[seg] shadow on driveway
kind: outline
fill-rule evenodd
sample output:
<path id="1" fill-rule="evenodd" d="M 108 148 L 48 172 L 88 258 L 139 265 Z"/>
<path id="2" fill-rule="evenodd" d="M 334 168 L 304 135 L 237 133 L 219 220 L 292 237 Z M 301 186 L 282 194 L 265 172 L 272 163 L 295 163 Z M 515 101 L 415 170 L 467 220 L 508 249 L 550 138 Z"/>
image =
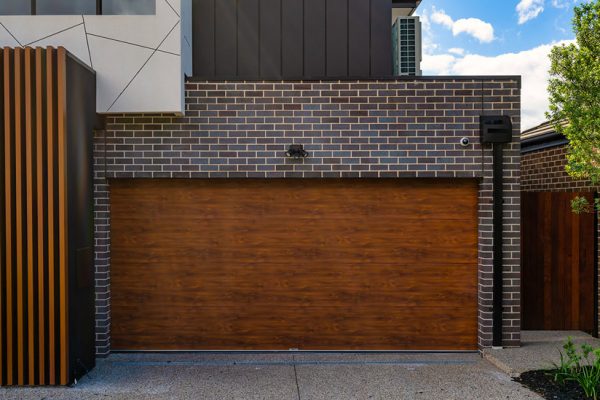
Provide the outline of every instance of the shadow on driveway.
<path id="1" fill-rule="evenodd" d="M 291 400 L 324 399 L 541 399 L 537 395 L 529 391 L 474 353 L 284 353 L 171 353 L 149 354 L 114 354 L 107 358 L 99 360 L 96 369 L 71 388 L 0 388 L 0 399 L 71 399 L 76 400 L 99 399 L 261 399 Z"/>

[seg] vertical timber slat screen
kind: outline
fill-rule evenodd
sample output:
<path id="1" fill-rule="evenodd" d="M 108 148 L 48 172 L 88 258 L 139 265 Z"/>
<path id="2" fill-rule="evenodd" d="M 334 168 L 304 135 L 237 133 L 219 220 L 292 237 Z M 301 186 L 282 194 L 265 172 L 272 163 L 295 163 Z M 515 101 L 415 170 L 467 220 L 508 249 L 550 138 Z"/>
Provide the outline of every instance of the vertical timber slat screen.
<path id="1" fill-rule="evenodd" d="M 594 332 L 594 314 L 595 248 L 596 233 L 594 212 L 575 214 L 571 207 L 571 200 L 577 196 L 585 196 L 592 205 L 594 196 L 590 193 L 556 192 L 522 192 L 522 295 L 523 300 L 522 327 L 526 330 L 581 330 L 590 333 Z"/>
<path id="2" fill-rule="evenodd" d="M 78 84 L 70 85 L 72 67 L 72 63 L 78 63 L 62 48 L 1 48 L 0 53 L 0 112 L 2 116 L 0 148 L 0 184 L 2 191 L 0 198 L 0 314 L 0 385 L 67 385 L 75 378 L 70 349 L 69 292 L 72 288 L 69 277 L 70 267 L 82 268 L 86 266 L 73 264 L 68 227 L 74 222 L 69 217 L 69 189 L 68 148 L 74 140 L 69 136 L 68 100 Z M 91 137 L 92 132 L 80 132 L 75 135 Z M 77 170 L 79 165 L 70 165 Z M 85 72 L 92 78 L 93 73 Z"/>

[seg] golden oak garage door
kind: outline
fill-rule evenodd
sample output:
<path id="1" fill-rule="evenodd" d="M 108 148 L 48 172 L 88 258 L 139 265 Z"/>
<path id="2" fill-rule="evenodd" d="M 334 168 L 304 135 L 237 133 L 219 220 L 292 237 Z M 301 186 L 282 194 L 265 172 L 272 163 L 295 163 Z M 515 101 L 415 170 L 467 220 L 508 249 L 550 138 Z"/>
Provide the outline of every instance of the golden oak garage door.
<path id="1" fill-rule="evenodd" d="M 112 349 L 117 350 L 211 350 L 352 349 L 375 350 L 414 349 L 477 349 L 477 181 L 465 180 L 288 180 L 116 180 L 111 183 L 111 237 Z"/>

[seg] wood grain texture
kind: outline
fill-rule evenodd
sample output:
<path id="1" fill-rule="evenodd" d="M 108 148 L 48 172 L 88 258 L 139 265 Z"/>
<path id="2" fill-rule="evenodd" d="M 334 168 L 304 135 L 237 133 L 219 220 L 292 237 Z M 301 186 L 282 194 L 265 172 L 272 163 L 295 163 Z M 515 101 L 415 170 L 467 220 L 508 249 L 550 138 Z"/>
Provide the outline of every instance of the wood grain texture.
<path id="1" fill-rule="evenodd" d="M 16 271 L 17 283 L 16 281 L 17 305 L 17 383 L 24 386 L 24 320 L 23 291 L 23 201 L 23 173 L 22 169 L 23 161 L 22 139 L 23 135 L 23 95 L 22 91 L 23 81 L 23 73 L 22 69 L 23 61 L 23 50 L 17 47 L 14 51 L 14 83 L 15 89 L 14 93 L 15 99 L 15 123 L 14 127 L 15 147 L 15 205 L 16 227 Z"/>
<path id="2" fill-rule="evenodd" d="M 0 204 L 0 231 L 0 257 L 3 267 L 0 271 L 0 313 L 2 323 L 0 327 L 0 385 L 26 385 L 69 384 L 68 286 L 67 265 L 68 243 L 66 161 L 67 144 L 66 131 L 66 73 L 65 64 L 68 56 L 65 49 L 42 48 L 27 48 L 1 49 L 1 109 L 2 117 L 0 153 L 2 197 Z"/>
<path id="3" fill-rule="evenodd" d="M 56 385 L 56 311 L 56 299 L 55 262 L 56 258 L 55 253 L 55 188 L 55 155 L 56 131 L 55 127 L 56 115 L 56 107 L 55 94 L 56 81 L 55 77 L 56 71 L 56 54 L 55 50 L 48 50 L 46 56 L 47 92 L 46 98 L 47 104 L 47 167 L 49 172 L 47 178 L 48 224 L 48 291 L 49 327 L 48 331 L 49 337 L 49 385 Z"/>
<path id="4" fill-rule="evenodd" d="M 6 228 L 5 232 L 6 250 L 6 311 L 6 353 L 7 377 L 6 384 L 11 385 L 14 383 L 14 373 L 13 362 L 14 358 L 13 325 L 13 292 L 12 285 L 8 284 L 13 281 L 13 226 L 12 217 L 13 213 L 12 188 L 13 167 L 12 166 L 12 153 L 14 138 L 12 131 L 12 126 L 13 114 L 11 105 L 14 104 L 11 87 L 13 65 L 11 61 L 12 55 L 12 51 L 5 47 L 3 51 L 4 87 L 4 129 L 5 151 L 5 218 Z"/>
<path id="5" fill-rule="evenodd" d="M 594 321 L 595 241 L 596 235 L 594 213 L 574 214 L 571 208 L 571 200 L 577 196 L 584 196 L 593 204 L 593 195 L 589 193 L 547 192 L 522 192 L 522 251 L 522 321 L 523 329 L 532 330 L 581 330 L 590 333 L 594 331 Z"/>
<path id="6" fill-rule="evenodd" d="M 34 177 L 33 164 L 33 135 L 35 120 L 34 110 L 33 75 L 33 49 L 26 47 L 25 52 L 25 132 L 26 149 L 25 151 L 26 167 L 26 235 L 27 241 L 26 245 L 27 249 L 27 323 L 28 333 L 27 337 L 28 349 L 28 382 L 33 383 L 35 380 L 35 359 L 36 354 L 35 350 L 34 299 L 35 294 L 34 281 L 34 234 L 33 181 Z"/>
<path id="7" fill-rule="evenodd" d="M 45 268 L 47 264 L 44 257 L 46 244 L 44 226 L 45 221 L 44 180 L 45 169 L 44 160 L 44 98 L 44 77 L 43 73 L 44 63 L 44 52 L 42 48 L 36 48 L 35 53 L 35 70 L 36 76 L 35 80 L 36 102 L 36 160 L 37 178 L 36 182 L 37 188 L 37 250 L 38 284 L 37 288 L 38 306 L 38 358 L 39 380 L 40 385 L 46 384 L 46 333 L 45 326 L 46 322 L 45 311 L 45 297 L 46 293 L 45 286 Z"/>
<path id="8" fill-rule="evenodd" d="M 355 349 L 376 350 L 409 349 L 477 349 L 477 185 L 475 181 L 369 180 L 236 180 L 144 181 L 114 180 L 111 185 L 112 251 L 112 344 L 114 350 L 237 349 Z"/>

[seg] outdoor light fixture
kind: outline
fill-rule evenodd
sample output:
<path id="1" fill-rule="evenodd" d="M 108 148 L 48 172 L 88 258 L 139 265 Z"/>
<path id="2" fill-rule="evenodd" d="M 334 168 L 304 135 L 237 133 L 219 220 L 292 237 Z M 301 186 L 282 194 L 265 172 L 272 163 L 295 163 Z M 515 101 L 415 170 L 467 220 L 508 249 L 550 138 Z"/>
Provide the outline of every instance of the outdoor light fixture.
<path id="1" fill-rule="evenodd" d="M 296 159 L 300 159 L 308 157 L 309 153 L 308 152 L 304 150 L 303 145 L 290 145 L 290 146 L 286 153 L 286 156 L 290 158 Z"/>

